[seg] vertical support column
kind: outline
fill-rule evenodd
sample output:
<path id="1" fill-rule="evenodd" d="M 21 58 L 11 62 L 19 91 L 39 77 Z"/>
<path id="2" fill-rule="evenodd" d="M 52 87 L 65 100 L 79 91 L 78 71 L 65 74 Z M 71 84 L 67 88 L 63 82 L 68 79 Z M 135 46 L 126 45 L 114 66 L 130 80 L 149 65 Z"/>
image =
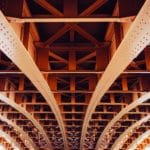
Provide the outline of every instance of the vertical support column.
<path id="1" fill-rule="evenodd" d="M 52 91 L 57 91 L 57 78 L 55 74 L 53 75 L 49 75 L 48 79 L 48 83 L 51 88 Z"/>
<path id="2" fill-rule="evenodd" d="M 75 81 L 75 77 L 71 77 L 70 84 L 70 90 L 71 92 L 75 92 L 76 88 Z"/>
<path id="3" fill-rule="evenodd" d="M 36 102 L 37 96 L 34 92 L 32 95 L 32 104 L 35 104 Z M 32 114 L 34 118 L 38 120 L 39 119 L 39 115 L 35 113 Z"/>
<path id="4" fill-rule="evenodd" d="M 62 94 L 58 93 L 56 95 L 55 93 L 55 98 L 59 107 L 61 113 L 62 111 L 63 113 L 63 106 L 59 104 L 61 104 L 61 95 Z M 65 118 L 65 114 L 62 114 L 63 121 Z M 66 122 L 64 122 L 64 126 L 66 126 Z"/>
<path id="5" fill-rule="evenodd" d="M 0 78 L 0 90 L 4 90 L 5 89 L 5 85 L 6 81 L 4 78 Z"/>
<path id="6" fill-rule="evenodd" d="M 126 76 L 122 76 L 122 90 L 124 91 L 128 91 L 128 81 Z M 124 94 L 125 99 L 124 103 L 130 103 L 131 99 L 129 94 Z M 127 105 L 125 105 L 123 103 L 122 108 L 123 108 Z"/>
<path id="7" fill-rule="evenodd" d="M 72 110 L 72 119 L 75 119 L 75 113 L 74 115 L 75 109 L 75 94 L 72 94 L 71 97 Z"/>
<path id="8" fill-rule="evenodd" d="M 68 65 L 69 71 L 76 71 L 76 54 L 74 49 L 71 49 L 69 52 L 69 65 L 68 63 L 69 67 Z"/>
<path id="9" fill-rule="evenodd" d="M 110 95 L 110 103 L 112 104 L 116 103 L 115 102 L 114 94 L 112 92 Z"/>
<path id="10" fill-rule="evenodd" d="M 89 91 L 94 91 L 97 81 L 96 77 L 90 77 L 89 80 Z"/>
<path id="11" fill-rule="evenodd" d="M 44 71 L 45 69 L 45 71 L 49 70 L 49 58 L 48 51 L 50 50 L 46 49 L 37 49 L 37 64 L 39 68 L 39 69 Z"/>
<path id="12" fill-rule="evenodd" d="M 63 9 L 65 17 L 77 17 L 78 13 L 77 4 L 78 0 L 70 1 L 72 0 L 64 0 L 64 11 Z M 76 53 L 74 49 L 70 48 L 69 55 L 69 59 L 68 70 L 71 71 L 76 71 Z M 75 105 L 74 107 L 75 101 L 75 95 L 74 93 L 76 89 L 75 84 L 75 79 L 73 76 L 70 81 L 70 90 L 72 94 L 71 95 L 72 113 L 73 112 L 75 111 Z M 70 30 L 70 42 L 72 42 L 73 44 L 74 40 L 75 32 L 74 30 Z M 75 115 L 72 115 L 72 119 L 75 119 Z"/>
<path id="13" fill-rule="evenodd" d="M 36 94 L 32 94 L 32 103 L 35 104 L 36 102 Z"/>
<path id="14" fill-rule="evenodd" d="M 122 79 L 122 90 L 124 91 L 128 91 L 128 88 L 127 77 L 123 76 Z"/>
<path id="15" fill-rule="evenodd" d="M 138 98 L 138 94 L 137 93 L 133 93 L 132 96 L 133 101 L 137 100 Z M 137 89 L 134 85 L 133 90 L 134 91 L 138 90 Z"/>
<path id="16" fill-rule="evenodd" d="M 23 104 L 23 94 L 19 93 L 16 93 L 15 96 L 15 101 L 20 104 L 22 104 L 23 108 L 24 107 L 26 106 Z M 20 91 L 24 90 L 24 86 L 25 82 L 24 79 L 25 81 L 24 77 L 20 77 L 19 82 L 18 90 Z"/>
<path id="17" fill-rule="evenodd" d="M 74 0 L 73 2 L 69 0 L 64 0 L 64 11 L 63 9 L 65 17 L 76 17 L 78 12 L 77 5 L 78 0 Z M 75 49 L 74 51 L 71 47 L 71 50 L 69 52 L 69 65 L 68 67 L 70 71 L 75 71 L 76 69 L 76 58 Z M 73 42 L 74 42 L 74 32 L 72 29 L 70 32 L 70 41 Z"/>
<path id="18" fill-rule="evenodd" d="M 77 17 L 78 13 L 78 0 L 74 0 L 73 2 L 70 0 L 64 0 L 64 8 L 63 6 L 64 10 L 63 9 L 65 17 Z M 74 42 L 74 38 L 75 32 L 74 30 L 70 30 L 70 42 Z"/>
<path id="19" fill-rule="evenodd" d="M 24 77 L 20 77 L 19 81 L 19 85 L 18 89 L 19 91 L 24 90 L 24 87 L 25 81 Z"/>
<path id="20" fill-rule="evenodd" d="M 47 77 L 47 81 L 49 86 L 51 90 L 55 92 L 56 90 L 57 92 L 57 78 L 56 74 L 52 74 L 54 75 L 50 75 Z M 56 98 L 58 94 L 59 93 L 54 93 L 54 95 L 56 99 L 57 103 L 60 103 L 60 99 L 58 102 L 57 100 L 59 99 Z"/>
<path id="21" fill-rule="evenodd" d="M 110 59 L 111 59 L 116 51 L 117 47 L 116 49 L 116 38 L 115 40 L 116 36 L 115 38 L 116 34 L 115 31 L 115 27 L 114 23 L 109 23 L 109 27 L 106 35 L 105 40 L 110 40 L 111 42 L 111 44 L 109 50 L 109 55 Z M 116 0 L 116 5 L 114 9 L 113 14 L 115 16 L 119 16 L 119 4 L 118 0 Z"/>
<path id="22" fill-rule="evenodd" d="M 75 104 L 74 106 L 75 102 L 75 94 L 71 92 L 75 92 L 75 87 L 76 89 L 75 82 L 75 77 L 71 77 L 70 84 L 71 98 L 72 112 L 72 119 L 75 119 L 75 115 L 73 114 L 75 111 Z"/>

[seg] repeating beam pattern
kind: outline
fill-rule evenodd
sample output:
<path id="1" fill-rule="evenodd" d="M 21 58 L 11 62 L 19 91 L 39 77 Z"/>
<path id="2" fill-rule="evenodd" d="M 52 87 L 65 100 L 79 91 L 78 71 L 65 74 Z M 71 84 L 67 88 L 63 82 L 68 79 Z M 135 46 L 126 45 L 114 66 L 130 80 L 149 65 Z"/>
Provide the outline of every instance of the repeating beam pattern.
<path id="1" fill-rule="evenodd" d="M 148 93 L 142 96 L 138 99 L 134 101 L 119 112 L 107 125 L 99 138 L 97 144 L 96 149 L 100 148 L 99 147 L 103 145 L 103 139 L 106 140 L 108 139 L 105 139 L 106 135 L 111 129 L 115 124 L 120 119 L 126 114 L 130 112 L 131 110 L 135 108 L 139 105 L 145 102 L 146 101 L 148 101 L 150 97 L 150 93 Z"/>
<path id="2" fill-rule="evenodd" d="M 82 133 L 81 140 L 81 148 L 83 148 L 83 145 L 86 132 L 91 116 L 95 109 L 97 104 L 108 89 L 115 80 L 120 74 L 129 64 L 132 60 L 138 56 L 141 51 L 148 45 L 150 40 L 149 33 L 150 31 L 148 25 L 149 27 L 148 19 L 149 21 L 149 17 L 147 15 L 148 10 L 150 5 L 149 1 L 146 1 L 140 12 L 133 23 L 132 24 L 127 34 L 119 46 L 114 56 L 110 62 L 101 79 L 99 80 L 94 92 L 92 96 L 85 116 L 85 120 L 84 120 Z M 112 77 L 110 79 L 110 73 Z M 136 31 L 138 34 L 135 35 Z M 120 64 L 116 64 L 119 62 L 120 62 Z M 116 67 L 117 69 L 117 70 L 115 69 Z M 141 30 L 138 29 L 140 28 Z M 145 39 L 146 37 L 146 41 Z"/>
<path id="3" fill-rule="evenodd" d="M 8 143 L 12 146 L 13 149 L 14 147 L 14 150 L 22 150 L 22 148 L 11 136 L 2 130 L 0 130 L 0 134 L 2 138 L 3 137 L 7 142 Z M 1 143 L 4 143 L 2 141 L 1 139 Z M 5 146 L 6 147 L 9 149 L 9 147 Z"/>
<path id="4" fill-rule="evenodd" d="M 47 102 L 50 106 L 51 108 L 54 112 L 60 126 L 60 128 L 62 131 L 63 136 L 65 141 L 67 142 L 65 137 L 65 133 L 63 125 L 63 123 L 59 109 L 57 105 L 54 97 L 51 91 L 44 78 L 39 71 L 32 59 L 23 45 L 19 40 L 12 28 L 9 25 L 4 17 L 2 13 L 1 14 L 1 50 L 11 59 L 28 77 L 37 88 L 42 94 L 45 98 Z M 49 147 L 52 147 L 50 143 L 49 138 L 45 138 L 48 143 Z M 30 68 L 32 70 L 29 70 L 28 66 L 32 66 L 34 67 Z M 4 28 L 7 26 L 7 29 Z M 12 42 L 15 41 L 16 41 L 16 43 Z M 6 45 L 4 44 L 6 41 Z"/>
<path id="5" fill-rule="evenodd" d="M 150 50 L 148 43 L 149 37 L 143 38 L 142 43 L 138 42 L 149 29 L 145 28 L 149 22 L 149 11 L 145 17 L 140 20 L 138 12 L 142 11 L 148 2 L 144 0 L 139 1 L 121 0 L 96 0 L 93 2 L 89 0 L 83 1 L 76 0 L 72 1 L 66 0 L 53 1 L 41 0 L 22 1 L 14 3 L 6 0 L 1 0 L 0 8 L 5 16 L 4 28 L 7 29 L 13 28 L 17 35 L 13 41 L 10 41 L 11 36 L 1 44 L 0 61 L 0 111 L 2 116 L 13 123 L 29 136 L 33 144 L 40 149 L 69 150 L 76 150 L 83 149 L 87 150 L 102 149 L 111 149 L 118 137 L 137 122 L 149 114 L 150 108 L 149 94 L 150 88 L 149 84 L 150 64 L 149 62 Z M 13 127 L 1 120 L 0 127 L 18 143 L 22 149 L 28 150 L 30 144 L 26 144 L 25 139 L 21 138 L 20 133 Z M 137 128 L 124 144 L 121 148 L 124 150 L 138 137 L 143 134 L 145 130 L 149 130 L 149 122 L 146 122 Z M 105 82 L 106 72 L 109 73 L 108 79 L 113 79 L 106 82 L 97 89 L 97 85 L 103 80 Z M 102 97 L 91 100 L 95 92 L 95 88 Z M 138 32 L 134 32 L 137 37 L 130 37 L 131 30 L 139 28 Z M 134 49 L 132 46 L 140 43 L 135 53 L 132 53 Z M 94 105 L 87 119 L 90 104 Z M 142 21 L 135 28 L 134 27 L 137 20 Z M 11 43 L 17 43 L 18 47 L 14 47 Z M 125 59 L 128 53 L 133 55 Z M 17 9 L 11 12 L 13 6 Z M 113 61 L 114 69 L 110 67 Z M 127 45 L 121 43 L 129 41 Z M 1 33 L 5 38 L 9 32 L 6 35 Z M 124 51 L 121 47 L 127 48 Z M 9 48 L 7 53 L 6 47 Z M 147 30 L 143 30 L 142 26 Z M 85 127 L 85 119 L 87 123 Z M 84 137 L 82 136 L 84 130 Z M 115 61 L 114 58 L 119 61 Z"/>
<path id="6" fill-rule="evenodd" d="M 24 141 L 26 146 L 30 149 L 33 150 L 38 149 L 36 145 L 35 144 L 28 135 L 28 133 L 27 135 L 25 131 L 24 131 L 19 127 L 18 126 L 18 125 L 12 122 L 12 121 L 5 117 L 1 115 L 0 116 L 0 120 L 5 122 L 9 125 L 13 127 L 15 130 L 21 134 L 21 138 L 23 142 Z"/>
<path id="7" fill-rule="evenodd" d="M 130 134 L 132 134 L 132 131 L 143 123 L 149 121 L 150 117 L 149 115 L 145 117 L 138 121 L 127 129 L 124 133 L 123 132 L 119 138 L 118 136 L 118 138 L 115 142 L 112 147 L 112 150 L 119 150 L 127 139 L 129 138 Z"/>
<path id="8" fill-rule="evenodd" d="M 131 144 L 127 149 L 127 150 L 131 150 L 137 148 L 138 146 L 139 145 L 146 139 L 150 136 L 150 130 L 147 131 L 141 135 L 135 140 L 131 143 Z"/>

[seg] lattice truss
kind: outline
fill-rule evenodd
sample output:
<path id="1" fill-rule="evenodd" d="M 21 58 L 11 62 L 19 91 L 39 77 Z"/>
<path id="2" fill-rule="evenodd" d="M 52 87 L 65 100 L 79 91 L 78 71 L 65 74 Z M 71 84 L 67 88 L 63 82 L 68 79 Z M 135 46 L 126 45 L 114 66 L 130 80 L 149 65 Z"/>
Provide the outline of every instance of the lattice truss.
<path id="1" fill-rule="evenodd" d="M 137 150 L 138 150 L 148 147 L 150 143 L 150 138 L 149 137 L 145 139 L 144 138 L 143 142 L 138 145 L 137 146 Z"/>
<path id="2" fill-rule="evenodd" d="M 76 0 L 72 1 L 68 0 L 23 0 L 10 2 L 9 0 L 0 0 L 0 84 L 0 143 L 9 150 L 76 150 L 120 150 L 125 150 L 130 148 L 139 137 L 150 130 L 150 83 L 150 49 L 149 45 L 150 39 L 150 0 L 133 0 L 133 3 L 129 0 L 97 0 L 93 1 L 89 0 Z M 137 150 L 144 149 L 149 143 L 149 136 L 136 145 Z M 117 143 L 122 140 L 121 144 Z"/>
<path id="3" fill-rule="evenodd" d="M 6 139 L 1 137 L 0 139 L 1 143 L 1 147 L 6 147 L 6 149 L 10 150 L 14 150 L 13 149 L 12 145 L 5 140 Z"/>

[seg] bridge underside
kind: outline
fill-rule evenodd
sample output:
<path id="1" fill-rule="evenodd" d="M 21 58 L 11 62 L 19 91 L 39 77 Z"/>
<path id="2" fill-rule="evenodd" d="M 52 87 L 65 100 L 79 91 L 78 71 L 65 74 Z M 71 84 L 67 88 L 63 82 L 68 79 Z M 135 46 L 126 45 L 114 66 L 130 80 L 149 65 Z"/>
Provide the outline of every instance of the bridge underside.
<path id="1" fill-rule="evenodd" d="M 7 134 L 7 136 L 0 136 L 0 142 L 7 150 L 16 150 L 20 149 L 27 150 L 109 150 L 116 150 L 115 141 L 133 125 L 143 118 L 150 115 L 150 98 L 149 94 L 150 88 L 150 14 L 148 8 L 150 8 L 150 0 L 80 0 L 14 0 L 0 0 L 0 100 L 0 130 Z M 123 145 L 118 148 L 121 150 L 127 150 L 136 139 L 150 129 L 150 122 L 149 119 L 137 126 L 121 140 Z M 150 134 L 135 146 L 137 150 L 144 150 L 150 143 Z M 6 137 L 12 138 L 15 142 L 10 142 Z M 132 54 L 131 58 L 127 57 Z M 130 105 L 130 109 L 126 109 Z"/>

